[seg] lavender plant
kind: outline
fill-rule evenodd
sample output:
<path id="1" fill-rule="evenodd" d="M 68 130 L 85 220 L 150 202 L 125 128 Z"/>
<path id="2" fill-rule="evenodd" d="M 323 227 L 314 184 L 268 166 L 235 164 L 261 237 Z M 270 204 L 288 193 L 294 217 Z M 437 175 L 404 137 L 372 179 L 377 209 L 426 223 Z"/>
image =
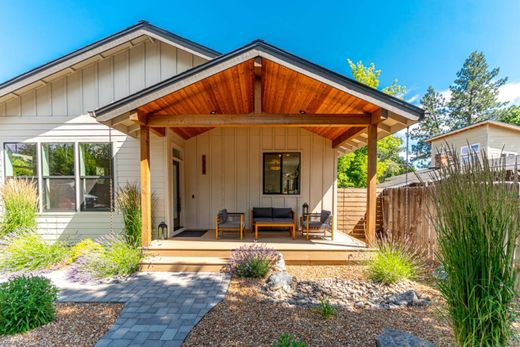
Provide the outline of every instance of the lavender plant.
<path id="1" fill-rule="evenodd" d="M 260 243 L 256 243 L 256 242 L 250 245 L 245 245 L 232 251 L 231 257 L 226 267 L 227 271 L 232 273 L 240 277 L 253 278 L 264 277 L 268 272 L 270 268 L 279 256 L 279 252 Z"/>

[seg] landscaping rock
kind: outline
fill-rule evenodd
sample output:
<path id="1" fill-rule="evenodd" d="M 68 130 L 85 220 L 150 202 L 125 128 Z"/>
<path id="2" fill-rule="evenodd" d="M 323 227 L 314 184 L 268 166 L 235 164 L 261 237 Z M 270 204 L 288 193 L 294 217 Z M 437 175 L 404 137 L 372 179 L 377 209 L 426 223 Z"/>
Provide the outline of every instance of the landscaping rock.
<path id="1" fill-rule="evenodd" d="M 285 261 L 283 256 L 280 252 L 278 258 L 276 261 L 273 268 L 275 272 L 285 272 L 287 271 Z"/>
<path id="2" fill-rule="evenodd" d="M 376 347 L 435 347 L 432 343 L 418 338 L 413 335 L 406 332 L 400 330 L 392 329 L 385 328 L 382 334 L 376 338 Z"/>
<path id="3" fill-rule="evenodd" d="M 269 292 L 276 292 L 280 291 L 287 294 L 293 291 L 295 282 L 294 277 L 286 272 L 282 271 L 280 272 L 275 272 L 270 275 L 265 285 L 264 289 Z"/>
<path id="4" fill-rule="evenodd" d="M 397 294 L 388 296 L 381 304 L 383 305 L 387 304 L 391 307 L 393 305 L 402 307 L 411 306 L 427 306 L 431 304 L 430 300 L 425 298 L 421 300 L 413 288 L 402 293 Z"/>

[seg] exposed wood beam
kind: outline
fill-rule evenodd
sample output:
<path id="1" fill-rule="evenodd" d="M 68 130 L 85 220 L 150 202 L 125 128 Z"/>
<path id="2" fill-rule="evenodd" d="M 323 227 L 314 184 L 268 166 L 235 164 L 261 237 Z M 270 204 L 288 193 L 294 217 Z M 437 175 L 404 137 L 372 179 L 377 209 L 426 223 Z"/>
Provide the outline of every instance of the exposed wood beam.
<path id="1" fill-rule="evenodd" d="M 257 114 L 261 114 L 262 112 L 262 83 L 260 75 L 255 77 L 254 86 L 254 113 Z"/>
<path id="2" fill-rule="evenodd" d="M 127 131 L 129 134 L 134 133 L 139 131 L 140 127 L 140 125 L 138 124 L 134 124 L 132 125 L 127 127 Z"/>
<path id="3" fill-rule="evenodd" d="M 140 187 L 141 193 L 142 235 L 142 246 L 147 247 L 151 242 L 152 227 L 151 208 L 151 186 L 150 163 L 150 131 L 148 127 L 142 124 L 139 131 L 140 137 Z"/>
<path id="4" fill-rule="evenodd" d="M 135 112 L 130 114 L 129 118 L 131 121 L 140 125 L 146 125 L 147 123 L 147 114 L 139 110 L 138 110 Z"/>
<path id="5" fill-rule="evenodd" d="M 390 118 L 406 126 L 414 124 L 415 122 L 407 118 L 397 114 L 393 113 L 391 113 Z"/>
<path id="6" fill-rule="evenodd" d="M 352 114 L 341 115 L 335 114 L 321 114 L 317 115 L 309 114 L 275 114 L 254 113 L 250 114 L 218 114 L 210 115 L 202 114 L 180 115 L 149 115 L 145 124 L 151 127 L 253 127 L 269 127 L 273 126 L 296 127 L 317 127 L 315 126 L 330 127 L 363 126 L 370 124 L 371 120 L 370 115 Z"/>
<path id="7" fill-rule="evenodd" d="M 352 127 L 341 134 L 332 141 L 332 148 L 336 148 L 340 146 L 347 141 L 358 135 L 366 129 L 363 127 Z"/>
<path id="8" fill-rule="evenodd" d="M 255 76 L 261 76 L 262 66 L 262 58 L 260 57 L 256 57 L 255 60 L 254 64 L 254 68 Z"/>
<path id="9" fill-rule="evenodd" d="M 391 133 L 392 131 L 391 132 L 391 127 L 385 124 L 381 123 L 378 124 L 378 129 L 379 129 L 387 133 Z"/>
<path id="10" fill-rule="evenodd" d="M 366 228 L 365 233 L 367 244 L 370 246 L 374 246 L 376 239 L 376 202 L 377 198 L 376 193 L 376 187 L 377 181 L 376 177 L 377 167 L 377 124 L 372 124 L 368 126 L 367 161 L 367 198 L 366 221 Z"/>
<path id="11" fill-rule="evenodd" d="M 150 128 L 150 131 L 156 135 L 156 136 L 160 137 L 164 137 L 166 134 L 166 128 Z"/>
<path id="12" fill-rule="evenodd" d="M 114 127 L 115 126 L 120 124 L 128 120 L 131 115 L 130 115 L 126 113 L 121 115 L 120 115 L 110 120 L 110 125 Z"/>
<path id="13" fill-rule="evenodd" d="M 376 124 L 389 118 L 388 117 L 389 112 L 385 109 L 379 108 L 379 109 L 371 114 L 372 122 L 372 124 Z"/>

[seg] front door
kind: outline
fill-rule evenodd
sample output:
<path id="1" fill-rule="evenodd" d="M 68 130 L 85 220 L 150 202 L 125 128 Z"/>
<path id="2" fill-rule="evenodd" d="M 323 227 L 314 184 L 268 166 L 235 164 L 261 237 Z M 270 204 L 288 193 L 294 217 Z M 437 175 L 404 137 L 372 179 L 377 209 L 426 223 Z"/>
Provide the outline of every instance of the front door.
<path id="1" fill-rule="evenodd" d="M 175 231 L 181 228 L 180 222 L 181 218 L 181 201 L 180 178 L 180 164 L 177 160 L 173 160 L 173 180 L 172 184 L 173 188 L 173 227 Z"/>

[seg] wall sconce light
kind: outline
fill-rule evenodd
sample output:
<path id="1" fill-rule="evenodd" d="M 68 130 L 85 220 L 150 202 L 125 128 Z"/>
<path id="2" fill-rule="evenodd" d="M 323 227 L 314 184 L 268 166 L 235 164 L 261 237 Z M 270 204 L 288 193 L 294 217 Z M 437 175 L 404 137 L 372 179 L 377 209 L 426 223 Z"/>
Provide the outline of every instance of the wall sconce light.
<path id="1" fill-rule="evenodd" d="M 301 115 L 303 115 L 307 113 L 303 110 L 300 110 L 299 113 Z"/>
<path id="2" fill-rule="evenodd" d="M 164 240 L 168 238 L 168 228 L 167 224 L 163 221 L 158 225 L 158 236 Z"/>
<path id="3" fill-rule="evenodd" d="M 304 203 L 302 207 L 302 215 L 305 216 L 308 214 L 309 205 L 306 203 Z"/>

